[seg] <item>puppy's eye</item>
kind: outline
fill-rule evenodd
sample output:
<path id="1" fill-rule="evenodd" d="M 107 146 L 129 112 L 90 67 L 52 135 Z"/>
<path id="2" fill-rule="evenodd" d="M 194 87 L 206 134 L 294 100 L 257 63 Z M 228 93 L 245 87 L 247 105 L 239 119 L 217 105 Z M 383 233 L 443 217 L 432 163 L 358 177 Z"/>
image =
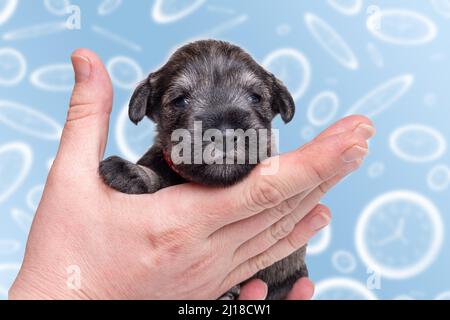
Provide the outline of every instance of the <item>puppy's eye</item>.
<path id="1" fill-rule="evenodd" d="M 260 95 L 254 93 L 249 96 L 250 103 L 251 102 L 255 104 L 257 104 L 261 102 L 262 98 Z"/>
<path id="2" fill-rule="evenodd" d="M 173 102 L 174 105 L 179 108 L 184 108 L 188 106 L 189 102 L 188 98 L 184 96 L 179 96 L 181 97 L 176 98 Z"/>

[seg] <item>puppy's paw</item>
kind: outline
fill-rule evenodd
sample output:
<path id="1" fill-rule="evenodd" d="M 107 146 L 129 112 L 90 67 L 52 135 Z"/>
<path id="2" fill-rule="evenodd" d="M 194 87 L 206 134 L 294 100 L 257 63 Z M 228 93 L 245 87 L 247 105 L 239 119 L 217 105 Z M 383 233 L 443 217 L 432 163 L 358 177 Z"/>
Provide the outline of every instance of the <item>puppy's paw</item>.
<path id="1" fill-rule="evenodd" d="M 125 160 L 119 157 L 110 157 L 100 163 L 99 172 L 105 183 L 112 188 L 123 193 L 132 194 L 139 194 L 152 193 L 157 190 L 157 175 L 148 168 L 144 169 L 138 165 Z"/>
<path id="2" fill-rule="evenodd" d="M 234 300 L 238 300 L 238 298 L 240 294 L 240 285 L 237 285 L 231 289 L 221 297 L 217 300 L 225 300 L 229 301 Z"/>

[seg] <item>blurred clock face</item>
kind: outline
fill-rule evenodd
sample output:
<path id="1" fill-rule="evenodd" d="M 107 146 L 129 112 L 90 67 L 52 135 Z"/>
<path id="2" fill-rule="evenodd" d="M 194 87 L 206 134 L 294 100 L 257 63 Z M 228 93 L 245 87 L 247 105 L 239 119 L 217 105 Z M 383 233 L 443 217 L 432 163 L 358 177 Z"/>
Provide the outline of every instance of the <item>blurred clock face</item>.
<path id="1" fill-rule="evenodd" d="M 376 300 L 377 298 L 375 294 L 371 291 L 363 284 L 359 282 L 349 278 L 332 278 L 321 281 L 317 284 L 315 290 L 313 298 L 315 300 Z"/>
<path id="2" fill-rule="evenodd" d="M 304 94 L 310 83 L 311 73 L 311 68 L 308 59 L 299 51 L 289 48 L 284 48 L 272 52 L 265 58 L 262 65 L 276 75 L 288 87 L 292 94 L 294 100 L 301 98 Z"/>
<path id="3" fill-rule="evenodd" d="M 328 226 L 324 228 L 308 242 L 307 250 L 307 254 L 310 255 L 316 255 L 321 253 L 327 249 L 331 241 L 331 227 L 329 224 Z"/>
<path id="4" fill-rule="evenodd" d="M 344 250 L 338 250 L 333 253 L 332 258 L 332 263 L 335 269 L 340 272 L 346 274 L 352 273 L 356 268 L 357 264 L 356 265 L 356 260 L 354 256 L 351 252 Z"/>
<path id="5" fill-rule="evenodd" d="M 357 224 L 355 241 L 357 250 L 364 263 L 384 277 L 399 279 L 408 278 L 416 275 L 425 270 L 435 259 L 440 249 L 443 238 L 443 226 L 439 211 L 431 201 L 419 194 L 408 191 L 396 191 L 379 196 L 367 206 L 361 215 Z"/>

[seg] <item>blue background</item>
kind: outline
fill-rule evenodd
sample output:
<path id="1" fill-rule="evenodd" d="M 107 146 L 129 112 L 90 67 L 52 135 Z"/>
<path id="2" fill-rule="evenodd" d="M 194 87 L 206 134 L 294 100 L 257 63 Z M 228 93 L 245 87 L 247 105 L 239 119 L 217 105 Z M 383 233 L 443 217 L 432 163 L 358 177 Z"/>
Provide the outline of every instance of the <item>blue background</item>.
<path id="1" fill-rule="evenodd" d="M 377 196 L 389 191 L 406 189 L 420 193 L 432 201 L 440 211 L 447 234 L 449 230 L 450 193 L 448 188 L 439 192 L 431 190 L 427 184 L 427 173 L 437 164 L 449 164 L 449 152 L 434 161 L 423 163 L 411 163 L 397 157 L 389 147 L 389 136 L 398 127 L 414 122 L 433 127 L 447 139 L 450 135 L 450 95 L 449 48 L 450 20 L 438 13 L 429 1 L 409 0 L 381 1 L 365 1 L 360 12 L 351 16 L 340 13 L 325 1 L 304 1 L 211 0 L 183 19 L 167 24 L 155 23 L 150 14 L 154 1 L 124 1 L 117 10 L 106 16 L 99 15 L 97 9 L 101 1 L 73 1 L 81 10 L 81 30 L 67 31 L 26 39 L 9 41 L 0 38 L 0 48 L 12 47 L 22 52 L 27 62 L 26 77 L 15 86 L 0 86 L 0 100 L 10 100 L 38 110 L 56 120 L 63 126 L 71 91 L 45 91 L 34 86 L 29 80 L 30 74 L 42 66 L 59 63 L 68 63 L 71 52 L 78 47 L 87 47 L 98 53 L 105 62 L 116 56 L 125 56 L 137 61 L 145 74 L 161 65 L 173 48 L 195 37 L 206 35 L 216 27 L 245 14 L 247 18 L 243 23 L 212 34 L 215 38 L 228 40 L 244 47 L 261 63 L 269 53 L 282 48 L 295 48 L 305 55 L 311 66 L 311 80 L 304 96 L 297 100 L 297 113 L 293 122 L 285 126 L 277 119 L 277 126 L 281 131 L 281 151 L 289 151 L 306 142 L 310 136 L 301 135 L 304 128 L 313 133 L 318 133 L 324 128 L 311 126 L 306 116 L 308 104 L 316 95 L 325 90 L 332 90 L 338 95 L 340 102 L 339 110 L 333 121 L 344 115 L 352 104 L 376 87 L 390 79 L 405 74 L 411 74 L 415 77 L 411 89 L 384 112 L 373 119 L 379 132 L 371 144 L 371 153 L 361 170 L 353 175 L 331 191 L 324 201 L 333 211 L 332 239 L 325 250 L 308 258 L 312 279 L 316 282 L 335 277 L 357 280 L 364 285 L 368 276 L 365 266 L 355 249 L 354 237 L 356 222 L 365 206 Z M 42 140 L 22 133 L 0 122 L 0 146 L 13 141 L 20 141 L 29 145 L 33 152 L 33 164 L 25 180 L 17 190 L 0 205 L 0 239 L 18 241 L 21 247 L 8 253 L 0 253 L 0 264 L 21 263 L 27 234 L 11 216 L 11 210 L 18 209 L 30 215 L 34 212 L 27 206 L 26 195 L 31 188 L 45 182 L 48 162 L 55 154 L 59 141 Z M 438 29 L 437 37 L 428 43 L 416 46 L 401 46 L 385 42 L 373 36 L 366 27 L 368 5 L 376 5 L 382 8 L 402 8 L 418 12 L 433 20 Z M 443 245 L 436 259 L 426 270 L 411 278 L 399 280 L 382 278 L 381 288 L 373 291 L 379 298 L 391 299 L 400 295 L 421 299 L 430 299 L 450 288 L 448 273 L 450 260 L 450 244 L 445 236 Z M 308 30 L 304 22 L 305 12 L 311 12 L 324 20 L 338 32 L 353 51 L 359 62 L 358 70 L 346 69 L 324 51 Z M 22 0 L 11 18 L 0 27 L 0 35 L 24 27 L 52 21 L 63 21 L 67 18 L 49 13 L 42 1 Z M 116 121 L 119 113 L 133 91 L 116 86 L 114 108 L 107 154 L 122 154 L 115 139 Z M 356 268 L 348 273 L 340 272 L 332 262 L 333 253 L 338 250 L 349 251 L 356 261 Z M 91 28 L 96 25 L 139 45 L 143 50 L 135 50 L 95 33 Z M 370 42 L 378 49 L 384 60 L 384 67 L 377 67 L 368 54 L 367 46 Z M 2 271 L 0 266 L 0 287 L 7 288 L 14 277 L 14 271 Z M 376 178 L 369 177 L 368 170 L 373 163 L 383 163 L 384 171 Z M 0 179 L 6 179 L 11 172 L 3 172 Z M 282 34 L 277 31 L 281 26 L 288 31 Z M 179 1 L 179 6 L 193 1 Z M 6 163 L 0 158 L 0 167 Z"/>

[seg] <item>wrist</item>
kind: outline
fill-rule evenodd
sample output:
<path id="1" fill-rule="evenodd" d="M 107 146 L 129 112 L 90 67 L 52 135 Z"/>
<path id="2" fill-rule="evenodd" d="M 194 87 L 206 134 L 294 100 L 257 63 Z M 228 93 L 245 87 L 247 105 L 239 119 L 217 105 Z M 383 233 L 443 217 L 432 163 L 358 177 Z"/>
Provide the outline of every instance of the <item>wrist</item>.
<path id="1" fill-rule="evenodd" d="M 46 279 L 42 275 L 35 275 L 22 271 L 21 271 L 9 291 L 8 300 L 72 300 L 90 299 L 82 293 L 81 290 L 74 290 L 67 284 L 67 280 L 57 275 L 51 276 L 52 280 Z"/>

